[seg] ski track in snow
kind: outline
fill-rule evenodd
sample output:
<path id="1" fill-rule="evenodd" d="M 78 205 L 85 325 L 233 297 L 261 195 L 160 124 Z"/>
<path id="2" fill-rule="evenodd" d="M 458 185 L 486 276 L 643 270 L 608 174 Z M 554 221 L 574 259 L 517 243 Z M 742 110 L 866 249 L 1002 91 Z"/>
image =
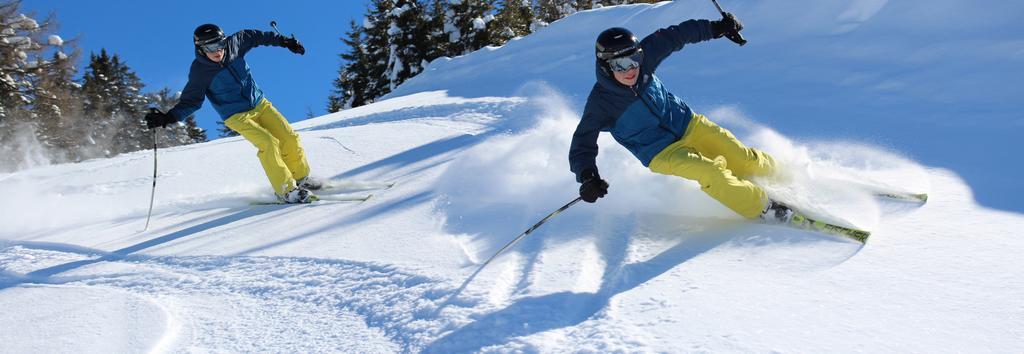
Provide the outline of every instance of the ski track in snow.
<path id="1" fill-rule="evenodd" d="M 409 351 L 421 348 L 452 320 L 432 316 L 437 301 L 452 291 L 444 283 L 388 266 L 346 261 L 299 258 L 265 257 L 169 257 L 127 256 L 114 259 L 73 247 L 37 244 L 7 245 L 0 252 L 0 263 L 8 267 L 0 276 L 0 289 L 26 284 L 104 287 L 121 289 L 137 293 L 160 302 L 173 304 L 191 327 L 191 347 L 233 351 L 249 351 L 272 347 L 285 351 L 305 351 L 331 348 L 351 350 L 353 330 L 344 327 L 365 320 L 364 332 L 385 338 L 398 350 Z M 239 312 L 216 314 L 233 318 L 221 318 L 203 313 L 203 309 L 225 308 L 235 308 Z M 64 269 L 77 264 L 83 264 L 51 276 L 36 276 L 32 273 L 48 273 L 53 269 Z M 52 263 L 48 268 L 31 270 L 26 268 L 15 274 L 11 269 Z M 239 323 L 261 324 L 257 326 L 238 327 Z M 367 347 L 373 352 L 382 348 Z"/>

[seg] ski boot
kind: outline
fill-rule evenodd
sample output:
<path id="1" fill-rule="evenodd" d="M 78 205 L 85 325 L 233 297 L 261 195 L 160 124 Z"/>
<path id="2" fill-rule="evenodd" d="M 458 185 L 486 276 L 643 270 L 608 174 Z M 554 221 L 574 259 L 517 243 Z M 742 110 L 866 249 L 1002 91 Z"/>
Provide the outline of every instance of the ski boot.
<path id="1" fill-rule="evenodd" d="M 772 224 L 785 224 L 790 222 L 794 215 L 794 211 L 789 207 L 781 203 L 771 200 L 770 199 L 768 204 L 760 216 L 761 219 L 767 223 Z"/>
<path id="2" fill-rule="evenodd" d="M 324 185 L 324 181 L 320 179 L 311 176 L 307 176 L 296 181 L 297 186 L 304 189 L 309 190 L 320 190 Z"/>
<path id="3" fill-rule="evenodd" d="M 316 200 L 316 196 L 311 193 L 306 189 L 301 187 L 297 187 L 286 193 L 282 200 L 284 203 L 293 204 L 306 204 L 310 203 L 315 200 Z"/>

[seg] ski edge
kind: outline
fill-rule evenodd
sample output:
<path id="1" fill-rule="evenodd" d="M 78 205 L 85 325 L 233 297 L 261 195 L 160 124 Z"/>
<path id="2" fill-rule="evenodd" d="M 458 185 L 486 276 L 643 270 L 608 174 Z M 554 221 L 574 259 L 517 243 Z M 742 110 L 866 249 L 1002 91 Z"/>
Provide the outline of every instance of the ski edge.
<path id="1" fill-rule="evenodd" d="M 329 192 L 350 189 L 354 192 L 358 191 L 381 190 L 388 190 L 395 186 L 397 182 L 396 181 L 382 182 L 375 182 L 357 181 L 345 183 L 341 183 L 341 181 L 328 181 L 317 191 Z M 356 187 L 353 187 L 349 184 L 356 184 Z"/>
<path id="2" fill-rule="evenodd" d="M 350 202 L 354 201 L 359 202 L 364 202 L 368 200 L 374 196 L 373 192 L 363 195 L 319 195 L 315 196 L 316 200 L 314 201 L 339 202 Z"/>
<path id="3" fill-rule="evenodd" d="M 289 206 L 294 205 L 316 205 L 325 203 L 342 202 L 364 202 L 373 197 L 373 194 L 368 194 L 364 195 L 351 195 L 343 196 L 325 195 L 313 196 L 311 203 L 287 203 L 276 201 L 261 202 L 259 201 L 250 203 L 250 205 L 256 206 L 271 205 L 285 205 Z"/>

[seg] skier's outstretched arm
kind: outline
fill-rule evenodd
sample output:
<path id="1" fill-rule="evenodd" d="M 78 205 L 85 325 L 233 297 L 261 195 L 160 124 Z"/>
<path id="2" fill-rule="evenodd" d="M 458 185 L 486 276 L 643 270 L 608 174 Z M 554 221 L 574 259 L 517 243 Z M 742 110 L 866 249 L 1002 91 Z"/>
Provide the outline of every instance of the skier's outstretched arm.
<path id="1" fill-rule="evenodd" d="M 293 52 L 301 55 L 305 53 L 305 49 L 297 39 L 290 37 L 285 37 L 276 33 L 268 31 L 250 30 L 242 30 L 236 34 L 239 38 L 239 50 L 241 55 L 243 55 L 253 48 L 259 46 L 277 46 L 287 48 Z"/>
<path id="2" fill-rule="evenodd" d="M 709 40 L 714 38 L 712 34 L 711 25 L 711 21 L 702 19 L 700 20 L 688 20 L 679 24 L 659 29 L 644 38 L 641 42 L 641 46 L 644 51 L 645 59 L 651 67 L 656 67 L 673 52 L 681 50 L 685 45 Z"/>
<path id="3" fill-rule="evenodd" d="M 691 19 L 675 25 L 660 29 L 649 35 L 640 42 L 645 54 L 645 60 L 650 67 L 656 67 L 673 52 L 681 50 L 685 45 L 720 38 L 729 33 L 742 31 L 743 25 L 731 14 L 727 14 L 723 19 L 712 21 L 703 19 L 699 20 Z"/>

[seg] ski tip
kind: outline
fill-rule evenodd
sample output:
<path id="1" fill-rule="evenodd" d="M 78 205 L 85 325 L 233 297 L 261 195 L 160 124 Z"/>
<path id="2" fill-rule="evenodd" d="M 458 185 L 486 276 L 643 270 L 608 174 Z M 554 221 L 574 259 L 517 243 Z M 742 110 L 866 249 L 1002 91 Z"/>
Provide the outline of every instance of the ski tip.
<path id="1" fill-rule="evenodd" d="M 904 201 L 913 202 L 917 202 L 923 204 L 927 202 L 929 197 L 928 194 L 922 193 L 897 193 L 883 192 L 874 193 L 876 197 Z"/>
<path id="2" fill-rule="evenodd" d="M 852 239 L 862 244 L 866 244 L 867 241 L 871 233 L 867 231 L 859 230 L 854 230 L 855 232 L 848 236 Z"/>

